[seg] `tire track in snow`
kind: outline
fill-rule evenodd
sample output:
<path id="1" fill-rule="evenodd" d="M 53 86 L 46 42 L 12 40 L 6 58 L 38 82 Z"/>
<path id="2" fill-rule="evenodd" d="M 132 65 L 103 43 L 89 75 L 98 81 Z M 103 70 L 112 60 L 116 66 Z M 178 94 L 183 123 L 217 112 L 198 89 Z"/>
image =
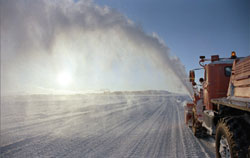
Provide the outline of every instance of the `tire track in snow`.
<path id="1" fill-rule="evenodd" d="M 164 136 L 166 135 L 165 131 L 166 127 L 165 129 L 167 123 L 168 123 L 167 119 L 167 115 L 169 114 L 167 110 L 167 106 L 165 104 L 164 110 L 161 115 L 163 115 L 161 121 L 159 121 L 160 125 L 159 129 L 155 131 L 158 133 L 156 135 L 155 133 L 155 138 L 151 145 L 152 147 L 147 154 L 147 155 L 151 155 L 151 157 L 163 157 L 161 156 L 160 156 L 163 150 L 162 151 L 162 147 L 164 142 Z"/>
<path id="2" fill-rule="evenodd" d="M 190 131 L 186 125 L 184 123 L 184 119 L 181 119 L 184 117 L 180 117 L 180 113 L 179 112 L 181 111 L 179 106 L 177 104 L 176 108 L 177 108 L 178 119 L 179 129 L 181 133 L 182 141 L 183 146 L 185 154 L 184 156 L 187 157 L 195 157 L 199 158 L 201 154 L 197 155 L 197 151 L 201 151 L 199 150 L 194 151 L 194 149 L 198 149 L 196 148 L 193 142 L 194 140 L 198 145 L 202 152 L 206 158 L 210 158 L 209 154 L 205 151 L 204 147 L 203 147 L 195 136 L 191 133 L 189 132 L 189 136 L 185 131 Z M 192 146 L 192 147 L 188 149 L 186 148 L 190 146 Z M 183 135 L 183 131 L 184 133 L 186 135 Z M 183 114 L 184 116 L 184 112 L 183 110 Z M 191 134 L 191 137 L 190 135 Z M 194 139 L 191 139 L 192 138 Z"/>
<path id="3" fill-rule="evenodd" d="M 10 129 L 5 133 L 1 133 L 4 134 L 9 134 L 10 132 L 15 133 L 17 130 L 20 134 L 23 131 L 31 131 L 36 128 L 39 127 L 45 126 L 45 128 L 41 128 L 49 131 L 45 131 L 38 133 L 37 137 L 39 136 L 40 139 L 34 139 L 33 137 L 32 141 L 21 141 L 26 139 L 27 138 L 19 140 L 22 142 L 22 146 L 18 146 L 17 148 L 13 148 L 13 145 L 14 147 L 16 143 L 12 143 L 8 145 L 2 146 L 0 147 L 2 148 L 1 153 L 6 155 L 5 156 L 16 154 L 15 153 L 17 152 L 22 153 L 22 149 L 25 148 L 33 148 L 37 153 L 42 153 L 44 149 L 45 151 L 53 145 L 51 145 L 54 139 L 50 139 L 48 132 L 52 131 L 47 129 L 52 125 L 53 126 L 57 125 L 56 126 L 57 131 L 60 127 L 65 125 L 66 119 L 70 118 L 70 120 L 77 119 L 81 118 L 81 117 L 86 115 L 86 111 L 82 114 L 79 114 L 75 115 L 75 114 L 68 116 L 62 116 L 58 118 L 50 120 L 46 119 L 44 121 L 40 121 L 36 124 L 34 123 L 22 126 L 17 127 L 12 129 Z M 121 122 L 121 124 L 117 124 L 117 126 L 109 129 L 111 130 L 109 131 L 115 130 L 115 128 L 119 128 L 123 123 L 126 123 L 129 119 L 127 121 Z M 36 144 L 41 144 L 46 143 L 47 142 L 46 146 L 41 147 L 41 145 L 35 150 Z M 132 108 L 136 108 L 136 106 L 141 105 L 139 104 L 137 105 L 132 107 L 128 110 L 132 110 Z M 118 109 L 115 109 L 117 110 L 113 112 L 122 112 Z M 147 100 L 142 103 L 145 103 L 149 100 Z M 82 142 L 77 143 L 81 145 Z M 108 107 L 111 104 L 107 104 Z M 30 140 L 28 136 L 27 140 Z M 76 144 L 72 144 L 73 147 Z M 110 113 L 106 114 L 109 115 Z M 33 151 L 29 152 L 32 153 Z M 101 105 L 104 106 L 104 104 Z M 107 115 L 103 116 L 106 117 L 106 116 Z M 8 151 L 8 153 L 5 152 Z M 28 152 L 27 151 L 26 156 Z M 19 142 L 18 140 L 17 143 Z"/>
<path id="4" fill-rule="evenodd" d="M 66 148 L 66 150 L 67 152 L 62 153 L 64 154 L 58 153 L 60 155 L 54 155 L 57 157 L 64 157 L 70 154 L 71 155 L 68 157 L 72 157 L 72 155 L 76 149 L 83 146 L 88 149 L 91 150 L 93 150 L 94 149 L 93 144 L 96 140 L 103 139 L 107 140 L 107 141 L 111 138 L 107 137 L 106 136 L 106 135 L 116 130 L 121 128 L 123 126 L 127 127 L 126 126 L 130 125 L 129 120 L 130 120 L 129 118 L 126 120 L 121 122 L 110 127 L 107 127 L 108 129 L 109 130 L 104 133 L 101 133 L 101 135 L 96 135 L 88 136 L 87 139 L 82 140 L 84 141 L 80 141 L 76 140 L 71 143 L 71 145 Z M 41 153 L 43 150 L 45 151 L 50 147 L 46 147 L 40 150 Z M 81 148 L 81 153 L 83 153 L 83 151 Z M 54 143 L 50 143 L 48 144 L 52 144 Z M 98 128 L 95 129 L 98 130 Z M 145 114 L 146 116 L 146 113 Z"/>
<path id="5" fill-rule="evenodd" d="M 108 133 L 106 132 L 97 139 L 94 137 L 92 141 L 85 145 L 85 147 L 88 146 L 90 146 L 86 149 L 81 150 L 81 153 L 86 154 L 94 154 L 91 152 L 97 153 L 96 155 L 98 158 L 98 152 L 101 152 L 96 149 L 103 150 L 102 145 L 105 144 L 109 146 L 107 147 L 113 146 L 113 142 L 118 140 L 122 138 L 123 136 L 125 139 L 125 136 L 132 132 L 136 127 L 144 122 L 150 118 L 154 114 L 160 110 L 161 106 L 159 106 L 155 108 L 153 112 L 151 111 L 147 111 L 142 115 L 145 115 L 141 118 L 136 117 L 131 120 L 131 118 L 129 118 L 123 126 L 118 126 L 120 127 L 116 128 L 123 131 L 119 131 L 118 130 L 119 134 L 117 137 L 109 136 L 108 134 L 112 132 L 117 132 L 117 129 L 116 131 L 114 130 L 109 131 Z M 99 140 L 100 138 L 104 140 Z M 108 153 L 106 150 L 105 153 Z M 122 127 L 125 126 L 124 128 Z M 114 134 L 115 135 L 118 133 Z M 103 156 L 102 154 L 101 156 Z M 137 123 L 134 123 L 135 122 Z"/>
<path id="6" fill-rule="evenodd" d="M 126 105 L 124 101 L 117 102 L 117 99 L 113 101 L 106 98 L 108 104 L 101 104 L 102 110 L 98 109 L 98 105 L 95 107 L 84 107 L 79 106 L 79 111 L 89 110 L 88 114 L 80 115 L 72 115 L 66 118 L 62 110 L 62 116 L 58 115 L 58 121 L 49 121 L 19 130 L 20 124 L 17 125 L 10 134 L 11 137 L 18 138 L 21 136 L 19 132 L 26 132 L 26 137 L 28 141 L 14 145 L 14 143 L 19 141 L 10 141 L 10 147 L 6 146 L 1 146 L 4 150 L 4 157 L 95 157 L 108 157 L 112 158 L 123 157 L 148 157 L 152 158 L 175 157 L 187 158 L 192 157 L 212 157 L 207 148 L 200 143 L 198 139 L 194 137 L 190 129 L 186 127 L 182 116 L 183 108 L 175 102 L 178 97 L 170 96 L 134 96 Z M 6 137 L 9 131 L 7 129 L 3 136 Z"/>
<path id="7" fill-rule="evenodd" d="M 138 140 L 131 148 L 131 150 L 127 152 L 129 153 L 128 156 L 124 156 L 127 157 L 136 157 L 136 152 L 137 153 L 140 153 L 141 149 L 139 148 L 141 148 L 146 144 L 146 140 L 148 139 L 146 139 L 150 133 L 154 128 L 152 128 L 157 121 L 159 121 L 159 117 L 163 114 L 164 111 L 160 112 L 158 116 L 156 116 L 154 120 L 153 120 L 151 124 L 147 129 L 145 133 L 141 136 L 140 137 L 142 138 L 138 139 Z M 164 104 L 159 105 L 162 107 L 163 105 Z M 150 153 L 147 153 L 147 155 L 150 155 Z M 148 126 L 147 124 L 146 126 Z M 141 128 L 143 128 L 142 126 Z M 135 156 L 133 156 L 134 154 Z"/>

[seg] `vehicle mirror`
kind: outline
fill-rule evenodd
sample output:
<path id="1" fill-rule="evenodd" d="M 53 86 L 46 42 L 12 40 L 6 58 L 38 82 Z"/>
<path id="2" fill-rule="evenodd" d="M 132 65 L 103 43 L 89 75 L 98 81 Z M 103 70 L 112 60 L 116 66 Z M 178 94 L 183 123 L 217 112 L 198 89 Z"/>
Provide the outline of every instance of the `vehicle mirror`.
<path id="1" fill-rule="evenodd" d="M 192 82 L 192 84 L 195 80 L 195 74 L 194 70 L 190 70 L 189 75 L 190 82 Z"/>
<path id="2" fill-rule="evenodd" d="M 204 81 L 203 77 L 202 79 L 201 77 L 199 80 L 200 83 L 203 83 Z"/>

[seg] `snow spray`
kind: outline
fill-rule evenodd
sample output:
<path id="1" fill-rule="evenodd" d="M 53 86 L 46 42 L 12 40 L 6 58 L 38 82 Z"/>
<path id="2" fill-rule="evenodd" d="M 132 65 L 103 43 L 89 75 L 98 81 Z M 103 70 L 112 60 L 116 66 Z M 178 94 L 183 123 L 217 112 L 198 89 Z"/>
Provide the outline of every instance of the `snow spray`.
<path id="1" fill-rule="evenodd" d="M 176 92 L 181 91 L 192 95 L 192 90 L 190 85 L 187 81 L 187 75 L 184 67 L 178 58 L 170 55 L 170 50 L 163 41 L 156 33 L 148 34 L 139 26 L 125 16 L 110 7 L 97 5 L 91 0 L 82 0 L 78 1 L 68 0 L 57 1 L 43 0 L 39 1 L 27 0 L 9 0 L 7 1 L 1 1 L 1 37 L 2 69 L 3 73 L 8 72 L 8 74 L 1 75 L 2 86 L 3 90 L 10 90 L 12 86 L 14 90 L 28 89 L 32 91 L 38 91 L 42 89 L 57 89 L 53 84 L 54 73 L 63 69 L 75 75 L 79 82 L 74 86 L 77 87 L 87 88 L 83 81 L 91 80 L 95 80 L 95 83 L 99 82 L 107 73 L 102 76 L 97 75 L 102 73 L 106 69 L 111 69 L 115 73 L 120 71 L 115 68 L 121 63 L 126 67 L 130 58 L 136 56 L 137 61 L 146 59 L 152 62 L 157 69 L 164 73 L 167 79 L 166 83 L 169 88 L 165 90 Z M 137 62 L 132 61 L 132 66 L 130 68 L 136 67 Z M 91 76 L 98 76 L 99 80 L 90 78 Z M 18 84 L 14 79 L 18 78 Z"/>

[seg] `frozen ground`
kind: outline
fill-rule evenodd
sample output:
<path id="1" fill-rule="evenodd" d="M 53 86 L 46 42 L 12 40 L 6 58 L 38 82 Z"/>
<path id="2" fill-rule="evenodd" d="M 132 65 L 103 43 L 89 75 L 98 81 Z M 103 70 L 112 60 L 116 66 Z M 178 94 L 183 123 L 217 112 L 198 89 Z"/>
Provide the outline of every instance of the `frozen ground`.
<path id="1" fill-rule="evenodd" d="M 34 96 L 12 97 L 1 97 L 1 157 L 66 157 L 70 158 L 75 157 L 85 157 L 102 158 L 106 157 L 117 158 L 128 157 L 135 158 L 159 158 L 166 157 L 170 158 L 175 157 L 181 158 L 190 157 L 215 157 L 213 143 L 212 139 L 202 140 L 196 139 L 192 134 L 190 129 L 184 125 L 183 108 L 182 102 L 188 97 L 167 94 L 159 95 L 145 95 L 141 94 L 135 95 L 108 94 L 104 95 L 85 95 L 63 96 Z"/>

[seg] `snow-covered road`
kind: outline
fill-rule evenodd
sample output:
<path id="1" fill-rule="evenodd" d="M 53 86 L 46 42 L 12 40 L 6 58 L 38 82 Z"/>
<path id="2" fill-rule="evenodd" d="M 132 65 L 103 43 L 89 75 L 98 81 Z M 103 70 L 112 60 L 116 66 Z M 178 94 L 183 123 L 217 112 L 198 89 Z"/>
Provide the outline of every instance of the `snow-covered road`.
<path id="1" fill-rule="evenodd" d="M 5 97 L 1 99 L 1 157 L 20 157 L 24 158 L 29 157 L 96 157 L 101 158 L 108 157 L 115 158 L 130 157 L 149 158 L 176 157 L 181 158 L 190 157 L 215 157 L 213 146 L 208 141 L 196 139 L 189 128 L 184 125 L 183 108 L 182 102 L 188 98 L 184 96 L 164 95 L 89 95 L 76 95 L 74 96 L 45 96 Z"/>

